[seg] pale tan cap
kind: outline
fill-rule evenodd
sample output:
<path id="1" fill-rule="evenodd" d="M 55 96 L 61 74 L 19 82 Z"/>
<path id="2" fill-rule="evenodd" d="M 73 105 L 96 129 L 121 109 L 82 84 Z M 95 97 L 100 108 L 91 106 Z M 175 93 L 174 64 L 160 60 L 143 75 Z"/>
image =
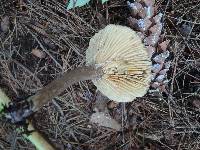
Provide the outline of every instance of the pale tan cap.
<path id="1" fill-rule="evenodd" d="M 101 78 L 93 80 L 93 82 L 99 91 L 101 92 L 110 99 L 119 102 L 128 102 L 133 101 L 136 97 L 140 97 L 144 96 L 149 88 L 151 77 L 151 61 L 148 55 L 147 51 L 136 32 L 129 28 L 124 26 L 116 25 L 108 25 L 93 36 L 90 41 L 89 46 L 86 52 L 86 65 L 94 65 L 97 67 L 102 67 L 104 74 Z"/>

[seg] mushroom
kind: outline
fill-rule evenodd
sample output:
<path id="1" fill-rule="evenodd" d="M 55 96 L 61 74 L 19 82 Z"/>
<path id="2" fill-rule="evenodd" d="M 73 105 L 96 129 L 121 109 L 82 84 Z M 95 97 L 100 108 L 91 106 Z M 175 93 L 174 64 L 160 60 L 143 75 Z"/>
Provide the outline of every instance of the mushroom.
<path id="1" fill-rule="evenodd" d="M 141 97 L 145 95 L 149 87 L 150 78 L 151 74 L 151 62 L 146 49 L 145 48 L 137 34 L 132 30 L 127 27 L 113 25 L 109 25 L 94 36 L 90 41 L 89 46 L 86 52 L 86 65 L 91 66 L 102 66 L 103 74 L 101 78 L 97 78 L 92 80 L 96 86 L 98 90 L 108 97 L 108 98 L 118 102 L 128 102 L 132 101 L 137 97 Z"/>
<path id="2" fill-rule="evenodd" d="M 77 82 L 91 79 L 96 86 L 98 90 L 110 99 L 119 102 L 129 102 L 133 101 L 137 97 L 141 97 L 145 95 L 150 85 L 151 77 L 151 61 L 149 57 L 146 49 L 138 35 L 133 30 L 128 27 L 117 25 L 108 25 L 93 36 L 90 41 L 89 46 L 86 52 L 86 65 L 64 73 L 62 77 L 56 79 L 49 84 L 34 95 L 28 98 L 29 107 L 21 107 L 28 115 L 27 111 L 35 112 L 46 103 L 53 98 L 58 95 L 65 89 L 71 85 Z M 11 116 L 11 118 L 15 118 L 15 116 Z"/>

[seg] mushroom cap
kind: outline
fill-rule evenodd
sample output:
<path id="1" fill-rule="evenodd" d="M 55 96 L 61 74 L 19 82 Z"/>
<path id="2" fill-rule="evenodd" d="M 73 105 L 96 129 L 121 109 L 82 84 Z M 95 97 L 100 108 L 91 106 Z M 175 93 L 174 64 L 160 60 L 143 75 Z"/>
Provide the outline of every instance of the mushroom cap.
<path id="1" fill-rule="evenodd" d="M 97 67 L 102 67 L 103 73 L 104 73 L 102 77 L 94 80 L 92 80 L 94 84 L 98 90 L 110 99 L 119 102 L 128 102 L 133 101 L 136 97 L 140 97 L 144 96 L 149 88 L 150 83 L 151 79 L 151 61 L 148 55 L 147 51 L 136 32 L 128 27 L 117 25 L 108 25 L 93 36 L 90 41 L 89 46 L 86 52 L 86 65 L 94 65 Z"/>

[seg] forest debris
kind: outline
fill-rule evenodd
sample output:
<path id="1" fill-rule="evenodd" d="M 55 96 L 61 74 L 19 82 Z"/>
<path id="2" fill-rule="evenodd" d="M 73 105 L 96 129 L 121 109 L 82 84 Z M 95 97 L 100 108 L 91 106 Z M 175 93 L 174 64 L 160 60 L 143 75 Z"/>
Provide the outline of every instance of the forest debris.
<path id="1" fill-rule="evenodd" d="M 9 29 L 10 24 L 9 19 L 9 18 L 10 17 L 6 16 L 2 18 L 4 19 L 1 20 L 1 25 L 0 23 L 1 29 L 3 32 L 7 32 Z"/>
<path id="2" fill-rule="evenodd" d="M 194 106 L 200 109 L 200 100 L 194 100 L 193 103 Z"/>
<path id="3" fill-rule="evenodd" d="M 163 41 L 163 42 L 159 44 L 161 50 L 166 51 L 167 48 L 170 41 L 168 40 L 167 40 Z"/>
<path id="4" fill-rule="evenodd" d="M 108 101 L 109 99 L 102 94 L 101 95 L 100 91 L 97 91 L 96 96 L 96 100 L 95 104 L 94 109 L 96 112 L 91 115 L 90 120 L 91 123 L 95 123 L 99 125 L 99 126 L 103 126 L 106 127 L 111 128 L 118 131 L 119 129 L 120 131 L 120 126 L 118 122 L 111 117 L 108 112 L 108 109 L 110 102 L 108 103 Z M 113 104 L 115 103 L 112 100 Z M 107 102 L 108 104 L 108 105 L 107 107 Z"/>
<path id="5" fill-rule="evenodd" d="M 90 122 L 98 124 L 100 126 L 108 127 L 109 128 L 119 131 L 121 127 L 119 123 L 115 120 L 111 118 L 111 117 L 108 113 L 102 112 L 95 112 L 97 113 L 93 113 L 90 119 Z"/>
<path id="6" fill-rule="evenodd" d="M 155 47 L 151 46 L 147 46 L 146 49 L 147 47 L 147 51 L 150 58 L 151 58 L 153 54 L 154 54 L 156 50 L 155 51 Z"/>
<path id="7" fill-rule="evenodd" d="M 35 56 L 41 59 L 46 57 L 46 53 L 44 52 L 39 49 L 35 48 L 34 50 L 33 48 L 31 53 Z"/>
<path id="8" fill-rule="evenodd" d="M 108 104 L 108 108 L 111 109 L 116 108 L 119 103 L 117 103 L 113 101 L 109 101 Z"/>
<path id="9" fill-rule="evenodd" d="M 107 24 L 106 19 L 101 13 L 97 12 L 96 15 L 97 18 L 99 22 L 101 28 L 104 28 Z"/>
<path id="10" fill-rule="evenodd" d="M 109 100 L 106 96 L 105 96 L 99 91 L 97 91 L 96 94 L 96 101 L 94 107 L 98 112 L 108 112 L 107 105 L 107 104 Z"/>

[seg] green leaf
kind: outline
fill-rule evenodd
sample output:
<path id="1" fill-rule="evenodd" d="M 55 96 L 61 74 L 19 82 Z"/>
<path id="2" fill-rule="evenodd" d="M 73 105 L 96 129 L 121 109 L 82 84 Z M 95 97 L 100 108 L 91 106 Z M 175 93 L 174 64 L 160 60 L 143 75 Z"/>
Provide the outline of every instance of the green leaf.
<path id="1" fill-rule="evenodd" d="M 8 97 L 0 87 L 0 112 L 4 110 L 3 109 L 7 106 L 8 106 L 8 105 L 10 101 L 10 99 Z"/>
<path id="2" fill-rule="evenodd" d="M 91 0 L 70 0 L 67 7 L 67 10 L 77 7 L 80 7 L 85 5 Z"/>
<path id="3" fill-rule="evenodd" d="M 108 1 L 109 0 L 101 0 L 102 4 Z"/>

